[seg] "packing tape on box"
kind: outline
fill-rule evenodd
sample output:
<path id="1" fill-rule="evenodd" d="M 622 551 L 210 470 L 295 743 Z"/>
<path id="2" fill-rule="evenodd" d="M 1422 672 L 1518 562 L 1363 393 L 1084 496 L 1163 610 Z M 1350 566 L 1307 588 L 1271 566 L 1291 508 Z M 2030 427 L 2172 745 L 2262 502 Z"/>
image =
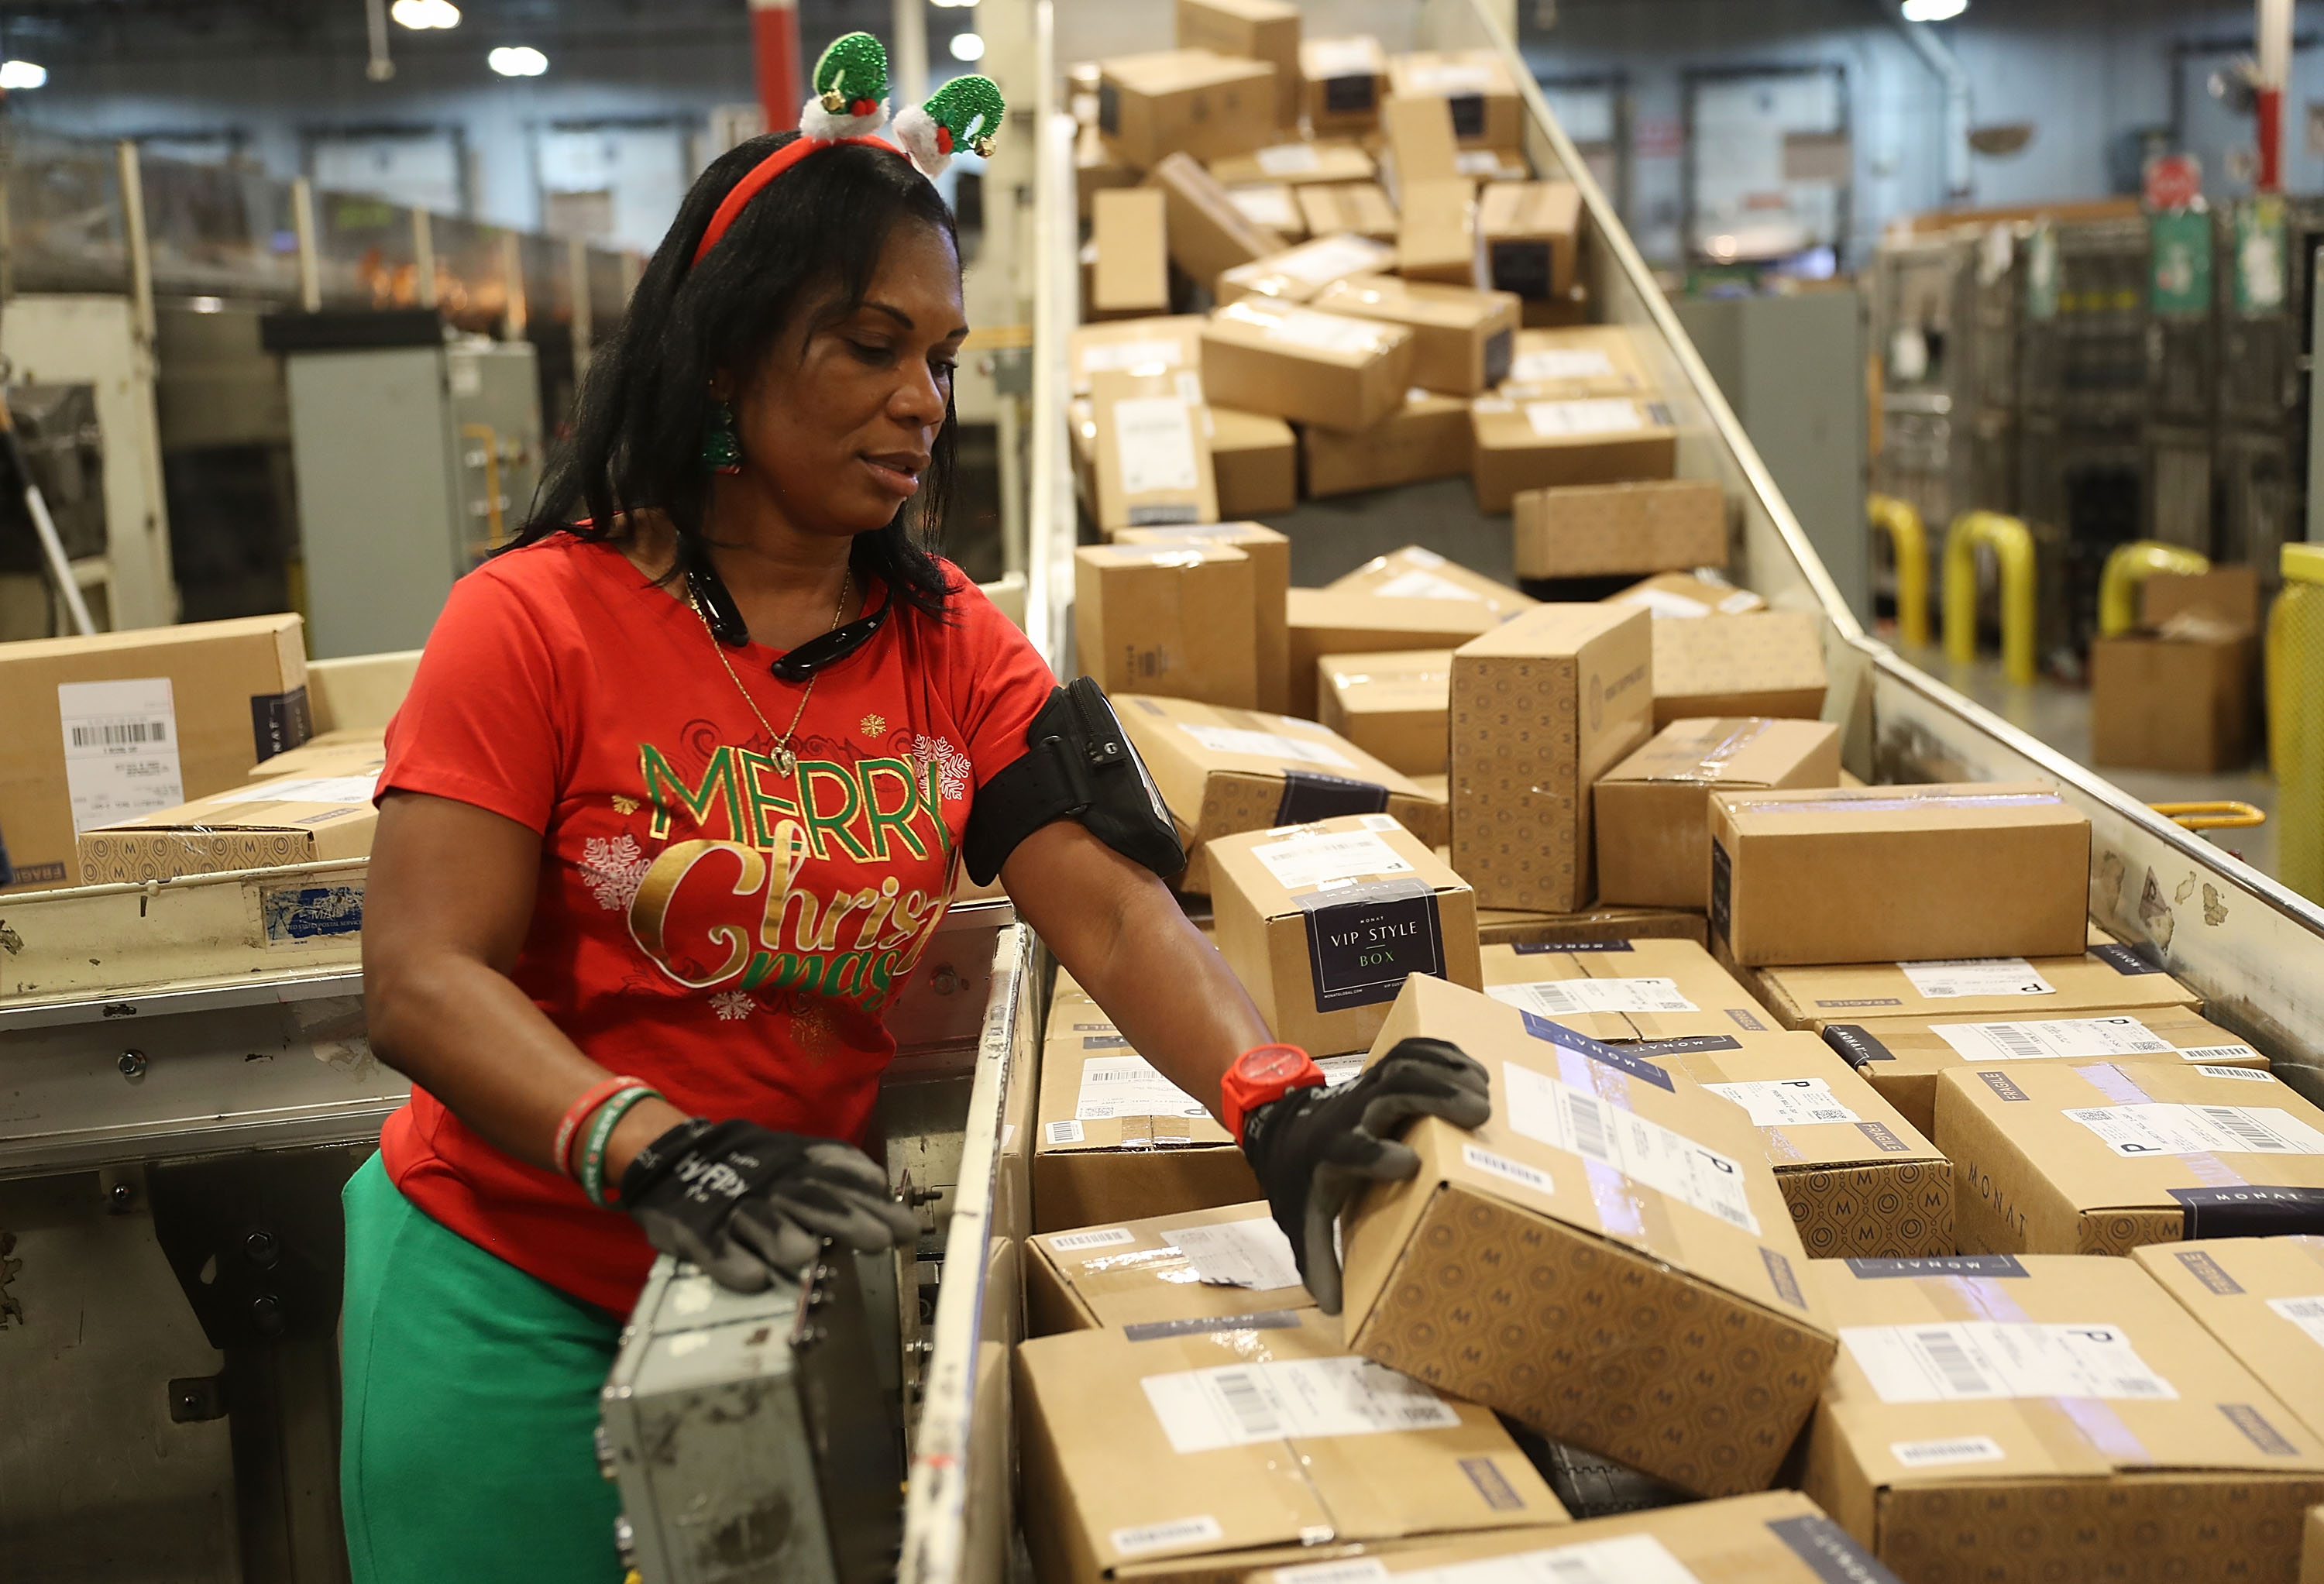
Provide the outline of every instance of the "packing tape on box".
<path id="1" fill-rule="evenodd" d="M 2174 1156 L 2203 1185 L 2196 1188 L 2172 1187 L 2164 1190 L 2181 1208 L 2183 1239 L 2276 1237 L 2324 1233 L 2324 1190 L 2306 1185 L 2255 1183 L 2210 1151 L 2192 1151 Z M 2156 1104 L 2127 1070 L 2113 1063 L 2074 1064 L 2072 1070 L 2117 1107 Z"/>
<path id="2" fill-rule="evenodd" d="M 1774 720 L 1752 718 L 1739 721 L 1689 769 L 1674 774 L 1653 778 L 1658 781 L 1692 782 L 1717 782 L 1727 766 L 1738 753 L 1774 727 Z"/>
<path id="3" fill-rule="evenodd" d="M 2105 1401 L 2087 1396 L 2021 1399 L 2029 1406 L 2047 1410 L 2027 1417 L 2039 1437 L 2068 1462 L 2067 1452 L 2080 1452 L 2084 1447 L 2125 1462 L 2151 1464 L 2157 1461 L 2133 1431 Z M 1986 1277 L 1950 1276 L 1940 1278 L 1942 1289 L 1958 1302 L 1961 1318 L 2015 1324 L 2035 1323 L 1997 1279 Z M 2080 1445 L 2061 1446 L 2052 1432 L 2070 1433 Z"/>

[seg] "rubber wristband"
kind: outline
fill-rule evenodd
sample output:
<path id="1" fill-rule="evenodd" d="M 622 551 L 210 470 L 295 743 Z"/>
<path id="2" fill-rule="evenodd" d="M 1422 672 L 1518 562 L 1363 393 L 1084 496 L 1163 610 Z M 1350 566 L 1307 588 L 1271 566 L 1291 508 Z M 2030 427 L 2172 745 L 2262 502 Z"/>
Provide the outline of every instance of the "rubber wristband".
<path id="1" fill-rule="evenodd" d="M 593 1085 L 577 1099 L 563 1116 L 554 1137 L 551 1156 L 553 1165 L 560 1174 L 571 1176 L 575 1174 L 570 1155 L 573 1142 L 583 1123 L 612 1095 L 625 1088 L 639 1085 L 642 1081 L 632 1076 L 608 1077 Z"/>
<path id="2" fill-rule="evenodd" d="M 627 1112 L 643 1100 L 663 1098 L 657 1091 L 641 1084 L 617 1092 L 604 1104 L 591 1126 L 585 1143 L 577 1175 L 583 1193 L 592 1204 L 602 1209 L 613 1209 L 618 1189 L 609 1198 L 604 1178 L 604 1157 L 613 1133 Z"/>

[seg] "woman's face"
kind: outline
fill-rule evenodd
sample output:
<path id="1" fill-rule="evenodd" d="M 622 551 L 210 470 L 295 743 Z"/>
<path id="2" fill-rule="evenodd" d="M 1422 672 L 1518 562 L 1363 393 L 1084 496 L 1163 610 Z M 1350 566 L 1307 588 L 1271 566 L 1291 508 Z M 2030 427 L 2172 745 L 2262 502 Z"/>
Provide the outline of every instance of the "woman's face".
<path id="1" fill-rule="evenodd" d="M 965 333 L 958 259 L 951 240 L 934 226 L 907 221 L 894 228 L 861 307 L 835 319 L 822 305 L 812 305 L 777 342 L 760 373 L 733 397 L 743 474 L 736 483 L 765 492 L 792 527 L 814 534 L 848 536 L 883 528 L 919 489 L 949 406 L 954 364 Z"/>

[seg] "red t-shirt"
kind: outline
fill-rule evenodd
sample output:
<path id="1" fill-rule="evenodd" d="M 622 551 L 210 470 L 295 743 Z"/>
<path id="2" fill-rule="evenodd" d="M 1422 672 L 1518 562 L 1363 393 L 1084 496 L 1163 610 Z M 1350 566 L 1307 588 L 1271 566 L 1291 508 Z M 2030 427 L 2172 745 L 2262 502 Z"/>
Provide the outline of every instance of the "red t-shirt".
<path id="1" fill-rule="evenodd" d="M 541 866 L 530 926 L 512 978 L 581 1050 L 610 1071 L 641 1076 L 689 1113 L 860 1143 L 894 1043 L 881 1018 L 945 915 L 973 792 L 1025 751 L 1026 730 L 1056 683 L 1028 639 L 963 577 L 941 623 L 899 604 L 868 644 L 822 672 L 794 738 L 796 778 L 776 771 L 769 733 L 738 692 L 698 615 L 611 548 L 561 535 L 493 560 L 458 581 L 429 639 L 410 694 L 390 726 L 381 788 L 430 794 L 490 809 L 542 833 Z M 434 1219 L 520 1268 L 605 1310 L 626 1312 L 641 1288 L 652 1252 L 629 1217 L 589 1206 L 575 1183 L 503 1154 L 418 1086 L 382 1134 L 384 1166 L 403 1193 Z M 735 673 L 779 733 L 798 708 L 801 687 L 770 676 L 776 651 L 756 644 L 726 652 Z"/>

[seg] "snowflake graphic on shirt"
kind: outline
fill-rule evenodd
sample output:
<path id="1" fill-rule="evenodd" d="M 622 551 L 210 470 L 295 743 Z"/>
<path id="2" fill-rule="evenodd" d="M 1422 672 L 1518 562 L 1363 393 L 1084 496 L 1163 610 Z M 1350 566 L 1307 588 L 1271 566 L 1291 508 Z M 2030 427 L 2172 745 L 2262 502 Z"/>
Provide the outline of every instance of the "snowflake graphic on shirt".
<path id="1" fill-rule="evenodd" d="M 744 1019 L 758 1008 L 754 998 L 747 992 L 736 990 L 717 993 L 709 998 L 710 1006 L 719 1020 L 733 1021 Z"/>
<path id="2" fill-rule="evenodd" d="M 651 863 L 632 835 L 625 833 L 614 838 L 590 837 L 585 840 L 581 865 L 583 880 L 600 907 L 606 910 L 627 910 Z"/>
<path id="3" fill-rule="evenodd" d="M 910 751 L 913 758 L 924 766 L 934 764 L 937 767 L 941 796 L 947 802 L 966 797 L 967 781 L 972 767 L 969 759 L 945 738 L 915 735 Z"/>

